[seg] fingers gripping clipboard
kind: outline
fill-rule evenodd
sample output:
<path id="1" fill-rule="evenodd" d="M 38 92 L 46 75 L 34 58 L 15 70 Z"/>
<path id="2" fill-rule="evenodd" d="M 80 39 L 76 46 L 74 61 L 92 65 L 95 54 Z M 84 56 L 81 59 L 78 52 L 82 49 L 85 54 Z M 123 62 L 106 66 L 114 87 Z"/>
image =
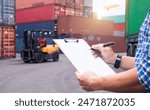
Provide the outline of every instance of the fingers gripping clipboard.
<path id="1" fill-rule="evenodd" d="M 95 73 L 99 76 L 115 74 L 115 73 L 102 59 L 98 57 L 96 59 L 91 53 L 90 47 L 91 48 L 83 39 L 53 39 L 55 43 L 59 46 L 62 51 L 75 67 L 80 73 L 82 73 L 86 71 L 90 71 Z"/>

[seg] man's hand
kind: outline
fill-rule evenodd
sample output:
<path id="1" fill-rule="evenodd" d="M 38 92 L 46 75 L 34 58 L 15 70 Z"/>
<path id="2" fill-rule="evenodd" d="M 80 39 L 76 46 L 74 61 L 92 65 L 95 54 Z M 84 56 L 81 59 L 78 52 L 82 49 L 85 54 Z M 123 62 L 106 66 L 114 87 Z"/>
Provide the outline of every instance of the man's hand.
<path id="1" fill-rule="evenodd" d="M 101 44 L 96 44 L 98 45 L 93 45 L 92 48 L 97 50 L 99 51 L 93 51 L 93 53 L 92 54 L 96 57 L 101 57 L 105 62 L 110 64 L 114 64 L 116 59 L 116 55 L 110 46 L 106 47 L 102 47 L 104 46 Z"/>
<path id="2" fill-rule="evenodd" d="M 75 73 L 80 85 L 81 85 L 84 90 L 89 91 L 93 91 L 98 89 L 97 87 L 97 83 L 96 85 L 97 81 L 96 81 L 98 77 L 95 73 L 91 72 L 86 72 L 82 73 L 82 74 L 77 71 Z"/>

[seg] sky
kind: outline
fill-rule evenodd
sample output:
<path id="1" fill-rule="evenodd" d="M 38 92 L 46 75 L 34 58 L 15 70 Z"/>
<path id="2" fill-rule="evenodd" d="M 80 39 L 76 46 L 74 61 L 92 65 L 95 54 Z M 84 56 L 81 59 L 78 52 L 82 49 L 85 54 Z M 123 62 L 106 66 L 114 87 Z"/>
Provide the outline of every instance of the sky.
<path id="1" fill-rule="evenodd" d="M 125 15 L 125 0 L 93 0 L 93 10 L 97 15 L 97 16 L 99 19 L 104 16 L 108 16 L 121 15 Z"/>

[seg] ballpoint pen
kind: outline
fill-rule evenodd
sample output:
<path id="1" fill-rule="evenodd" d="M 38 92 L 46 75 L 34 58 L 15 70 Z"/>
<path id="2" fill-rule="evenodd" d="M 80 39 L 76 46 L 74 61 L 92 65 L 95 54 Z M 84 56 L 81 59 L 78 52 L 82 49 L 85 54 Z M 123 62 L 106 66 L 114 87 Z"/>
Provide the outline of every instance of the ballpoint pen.
<path id="1" fill-rule="evenodd" d="M 103 47 L 105 47 L 110 46 L 115 44 L 115 42 L 106 42 L 108 43 L 103 43 Z M 91 50 L 95 51 L 99 51 L 97 49 L 91 48 Z"/>

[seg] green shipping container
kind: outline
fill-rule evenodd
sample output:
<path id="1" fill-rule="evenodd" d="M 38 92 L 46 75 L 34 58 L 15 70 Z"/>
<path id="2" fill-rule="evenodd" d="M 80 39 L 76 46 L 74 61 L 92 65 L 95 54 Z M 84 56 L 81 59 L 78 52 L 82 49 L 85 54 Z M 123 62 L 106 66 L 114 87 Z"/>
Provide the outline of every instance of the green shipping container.
<path id="1" fill-rule="evenodd" d="M 137 48 L 138 40 L 138 36 L 140 29 L 141 26 L 147 14 L 150 7 L 150 0 L 126 0 L 126 17 L 125 21 L 126 27 L 125 33 L 127 40 L 127 55 L 131 56 L 135 56 Z"/>
<path id="2" fill-rule="evenodd" d="M 150 0 L 126 0 L 126 22 L 125 20 L 126 24 L 126 36 L 130 38 L 134 38 L 133 37 L 138 35 L 140 27 L 145 18 L 149 8 L 150 8 Z"/>

